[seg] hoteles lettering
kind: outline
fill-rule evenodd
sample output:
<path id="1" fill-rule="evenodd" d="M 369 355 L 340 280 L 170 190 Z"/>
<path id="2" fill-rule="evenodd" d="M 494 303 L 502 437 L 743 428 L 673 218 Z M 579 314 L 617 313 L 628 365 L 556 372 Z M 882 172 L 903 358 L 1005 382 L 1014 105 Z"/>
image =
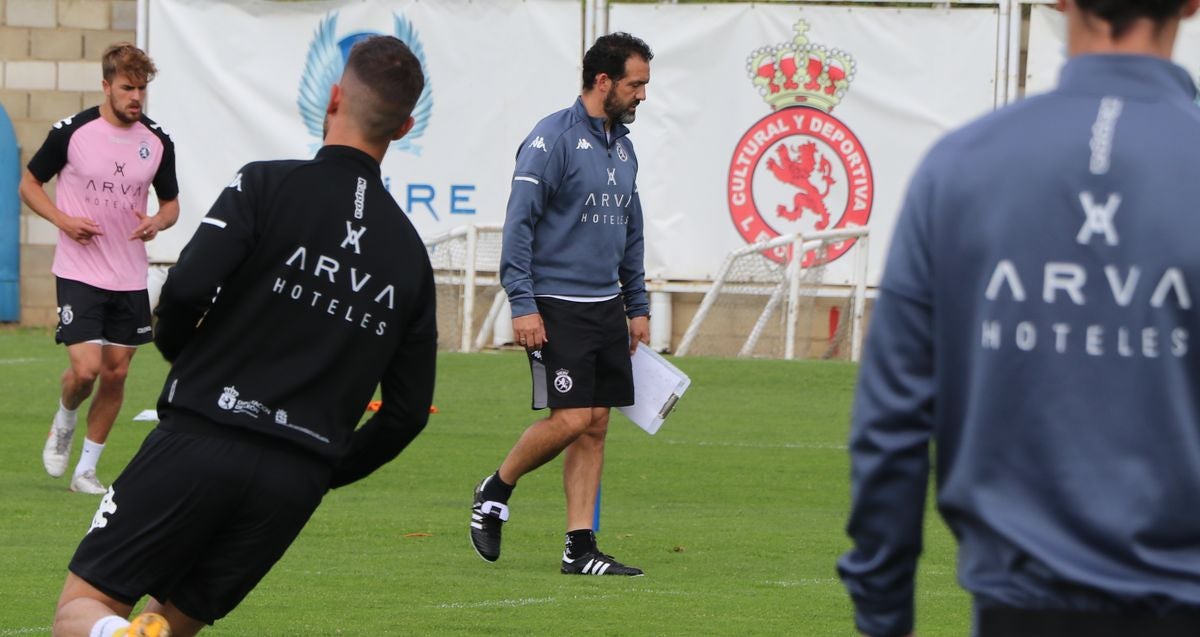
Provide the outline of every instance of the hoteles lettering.
<path id="1" fill-rule="evenodd" d="M 609 193 L 604 192 L 600 193 L 590 192 L 584 202 L 585 209 L 581 214 L 580 223 L 586 224 L 609 225 L 628 225 L 631 215 L 612 214 L 596 212 L 596 208 L 613 208 L 626 209 L 631 206 L 633 194 Z"/>
<path id="2" fill-rule="evenodd" d="M 1184 326 L 1163 326 L 1161 321 L 1171 319 L 1179 313 L 1167 310 L 1155 324 L 1147 324 L 1148 317 L 1136 311 L 1129 313 L 1136 325 L 1116 325 L 1110 316 L 1105 322 L 1080 326 L 1058 319 L 1024 320 L 1008 326 L 1009 332 L 1001 321 L 990 319 L 982 321 L 980 346 L 986 350 L 999 350 L 1004 346 L 1006 334 L 1011 335 L 1013 345 L 1019 350 L 1029 352 L 1037 348 L 1040 340 L 1051 339 L 1053 352 L 1062 354 L 1079 345 L 1081 336 L 1083 349 L 1089 356 L 1102 356 L 1115 352 L 1118 356 L 1156 358 L 1165 354 L 1180 358 L 1187 354 L 1189 334 Z M 1173 297 L 1175 309 L 1185 313 L 1191 309 L 1192 302 L 1183 269 L 1177 267 L 1165 267 L 1160 275 L 1149 275 L 1149 281 L 1155 281 L 1147 299 L 1143 283 L 1145 268 L 1135 265 L 1123 268 L 1111 263 L 1100 268 L 1107 286 L 1092 286 L 1092 299 L 1085 290 L 1089 277 L 1089 269 L 1080 263 L 1052 261 L 1042 264 L 1041 301 L 1048 306 L 1067 301 L 1076 306 L 1086 306 L 1090 302 L 1111 300 L 1117 308 L 1128 308 L 1141 298 L 1153 310 L 1161 310 Z M 1088 245 L 1095 240 L 1113 248 L 1121 243 L 1115 219 L 1122 202 L 1121 193 L 1110 193 L 1102 200 L 1089 191 L 1081 191 L 1077 196 L 1085 219 L 1074 239 L 1079 245 Z M 984 294 L 986 300 L 993 303 L 1007 302 L 1026 303 L 1030 297 L 1018 268 L 1012 260 L 1000 259 L 993 270 Z M 1106 159 L 1093 157 L 1092 172 L 1106 167 Z M 1109 292 L 1096 294 L 1097 288 Z"/>
<path id="3" fill-rule="evenodd" d="M 374 303 L 383 305 L 390 310 L 394 308 L 395 289 L 391 283 L 381 288 L 367 288 L 373 277 L 370 273 L 360 273 L 356 267 L 350 267 L 347 272 L 343 272 L 341 262 L 326 255 L 317 255 L 310 273 L 308 249 L 301 246 L 285 261 L 285 265 L 310 274 L 313 278 L 326 280 L 334 284 L 348 284 L 351 293 L 360 294 L 366 291 Z M 363 329 L 370 329 L 374 326 L 375 335 L 384 335 L 387 325 L 386 321 L 376 321 L 370 312 L 356 311 L 353 304 L 343 304 L 342 300 L 313 289 L 306 290 L 304 284 L 277 277 L 272 287 L 273 293 L 286 295 L 295 301 L 306 301 L 310 307 L 324 310 L 326 314 L 340 317 L 347 322 L 356 324 Z"/>
<path id="4" fill-rule="evenodd" d="M 1115 351 L 1120 357 L 1132 357 L 1139 354 L 1146 358 L 1157 358 L 1166 353 L 1174 357 L 1181 357 L 1187 354 L 1189 335 L 1187 329 L 1176 327 L 1167 332 L 1155 327 L 1131 328 L 1092 324 L 1084 326 L 1080 335 L 1070 323 L 1056 322 L 1041 326 L 1033 321 L 1021 321 L 1007 334 L 1002 323 L 995 320 L 986 320 L 982 322 L 981 337 L 981 347 L 986 350 L 1000 350 L 1004 344 L 1006 335 L 1011 334 L 1012 342 L 1020 351 L 1029 352 L 1035 350 L 1044 338 L 1051 338 L 1053 351 L 1059 354 L 1066 354 L 1073 346 L 1077 348 L 1081 337 L 1085 353 L 1091 356 L 1103 356 Z"/>
<path id="5" fill-rule="evenodd" d="M 143 194 L 143 185 L 123 183 L 119 184 L 109 181 L 98 182 L 93 179 L 89 179 L 84 189 L 97 195 L 84 194 L 84 200 L 93 206 L 103 208 L 127 209 L 131 210 L 135 208 L 135 200 Z M 118 194 L 117 190 L 125 199 L 114 197 Z M 111 198 L 105 195 L 114 195 Z"/>
<path id="6" fill-rule="evenodd" d="M 581 214 L 580 223 L 590 223 L 604 225 L 627 225 L 630 219 L 630 215 L 614 215 L 593 213 L 591 214 L 585 212 Z"/>
<path id="7" fill-rule="evenodd" d="M 1118 326 L 1107 324 L 1076 326 L 1064 321 L 1042 323 L 1026 320 L 1006 327 L 1000 320 L 983 320 L 981 327 L 981 347 L 986 350 L 1000 350 L 1008 337 L 1018 350 L 1029 352 L 1037 348 L 1040 342 L 1049 342 L 1055 353 L 1063 354 L 1080 344 L 1089 356 L 1102 356 L 1115 352 L 1118 356 L 1154 358 L 1167 354 L 1180 358 L 1188 353 L 1189 332 L 1183 327 L 1163 328 L 1156 326 Z M 1085 306 L 1090 302 L 1085 290 L 1089 272 L 1081 263 L 1049 262 L 1042 267 L 1041 301 L 1048 306 L 1065 301 L 1077 306 Z M 1010 301 L 1022 304 L 1031 300 L 1015 263 L 1004 258 L 996 264 L 984 295 L 989 302 Z M 1192 303 L 1183 270 L 1170 266 L 1159 276 L 1146 301 L 1149 307 L 1159 309 L 1171 303 L 1180 310 L 1190 310 Z M 1100 296 L 1101 302 L 1110 299 L 1118 307 L 1130 307 L 1142 288 L 1143 268 L 1131 265 L 1126 272 L 1111 263 L 1102 269 L 1109 294 Z"/>

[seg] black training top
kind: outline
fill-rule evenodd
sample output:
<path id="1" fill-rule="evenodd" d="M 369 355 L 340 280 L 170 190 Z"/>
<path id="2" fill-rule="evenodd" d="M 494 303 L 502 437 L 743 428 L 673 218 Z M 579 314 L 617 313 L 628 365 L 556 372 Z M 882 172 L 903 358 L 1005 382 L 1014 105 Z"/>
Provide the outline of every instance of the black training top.
<path id="1" fill-rule="evenodd" d="M 278 437 L 330 460 L 336 467 L 332 487 L 358 480 L 396 456 L 425 426 L 432 398 L 436 351 L 435 291 L 430 263 L 422 240 L 383 184 L 378 163 L 364 152 L 344 146 L 325 146 L 313 160 L 257 162 L 246 165 L 226 187 L 181 254 L 162 289 L 154 341 L 172 367 L 157 406 L 162 415 L 180 410 L 216 423 Z M 366 425 L 354 431 L 378 384 L 382 385 L 383 407 Z"/>

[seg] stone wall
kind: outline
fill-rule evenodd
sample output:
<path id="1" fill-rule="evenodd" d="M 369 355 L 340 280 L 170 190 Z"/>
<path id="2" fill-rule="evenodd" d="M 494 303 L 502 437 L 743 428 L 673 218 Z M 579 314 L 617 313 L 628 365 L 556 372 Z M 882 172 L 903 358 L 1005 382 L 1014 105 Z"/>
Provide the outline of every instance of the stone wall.
<path id="1" fill-rule="evenodd" d="M 0 101 L 12 122 L 21 152 L 21 165 L 25 165 L 43 142 L 52 124 L 83 109 L 100 103 L 102 98 L 100 56 L 109 44 L 119 41 L 135 41 L 136 19 L 136 0 L 0 0 Z M 20 231 L 21 253 L 21 323 L 27 325 L 53 325 L 56 319 L 54 282 L 49 270 L 58 231 L 23 205 Z M 52 197 L 54 181 L 46 185 Z"/>

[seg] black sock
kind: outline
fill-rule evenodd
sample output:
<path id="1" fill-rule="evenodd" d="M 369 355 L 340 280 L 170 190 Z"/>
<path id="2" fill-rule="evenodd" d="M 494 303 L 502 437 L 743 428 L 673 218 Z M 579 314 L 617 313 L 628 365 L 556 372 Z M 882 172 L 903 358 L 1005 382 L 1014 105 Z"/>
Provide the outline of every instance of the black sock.
<path id="1" fill-rule="evenodd" d="M 582 529 L 566 532 L 565 547 L 568 558 L 574 559 L 592 552 L 596 552 L 596 539 L 593 530 L 589 529 Z"/>
<path id="2" fill-rule="evenodd" d="M 482 489 L 482 493 L 483 499 L 502 503 L 506 503 L 511 496 L 515 486 L 505 483 L 500 477 L 497 471 L 484 482 Z"/>

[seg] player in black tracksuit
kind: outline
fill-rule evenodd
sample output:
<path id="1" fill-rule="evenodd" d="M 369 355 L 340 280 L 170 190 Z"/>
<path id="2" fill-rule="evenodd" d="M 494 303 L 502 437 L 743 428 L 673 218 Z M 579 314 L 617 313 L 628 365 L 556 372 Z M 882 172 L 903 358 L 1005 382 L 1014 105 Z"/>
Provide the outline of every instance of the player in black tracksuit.
<path id="1" fill-rule="evenodd" d="M 146 593 L 156 598 L 148 608 L 166 616 L 177 631 L 197 630 L 230 612 L 281 557 L 328 490 L 361 479 L 399 454 L 425 426 L 432 398 L 436 348 L 435 294 L 431 267 L 421 238 L 381 182 L 379 163 L 390 141 L 411 128 L 411 100 L 405 109 L 394 108 L 395 95 L 420 95 L 420 65 L 399 39 L 379 37 L 356 46 L 331 100 L 326 143 L 313 160 L 258 162 L 246 165 L 223 191 L 170 272 L 161 294 L 155 342 L 172 365 L 157 407 L 162 421 L 106 496 L 89 533 L 71 562 L 69 584 L 88 586 L 117 603 L 109 606 L 121 616 Z M 401 130 L 387 129 L 381 140 L 346 122 L 364 125 L 355 115 L 375 106 L 403 113 Z M 383 406 L 362 428 L 355 429 L 378 384 L 382 387 Z M 416 81 L 387 66 L 389 54 L 416 72 Z"/>
<path id="2" fill-rule="evenodd" d="M 428 413 L 436 339 L 435 298 L 430 264 L 423 242 L 380 180 L 378 164 L 364 152 L 346 146 L 325 146 L 312 161 L 259 162 L 246 166 L 220 197 L 177 262 L 163 288 L 155 340 L 163 355 L 174 362 L 158 404 L 164 428 L 180 430 L 213 423 L 279 438 L 335 464 L 332 487 L 358 480 L 392 458 L 415 436 Z M 350 435 L 382 376 L 383 408 L 361 431 Z M 219 284 L 221 288 L 202 323 L 197 324 Z"/>

